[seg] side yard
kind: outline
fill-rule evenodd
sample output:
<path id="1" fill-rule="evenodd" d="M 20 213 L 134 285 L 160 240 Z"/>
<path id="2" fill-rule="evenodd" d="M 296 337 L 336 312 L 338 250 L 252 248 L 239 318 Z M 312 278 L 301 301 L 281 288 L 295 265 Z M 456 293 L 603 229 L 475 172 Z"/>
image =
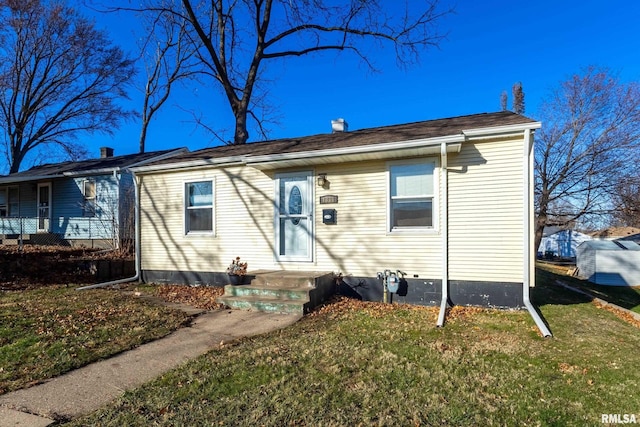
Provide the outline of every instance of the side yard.
<path id="1" fill-rule="evenodd" d="M 640 287 L 608 286 L 594 284 L 569 275 L 571 267 L 542 262 L 536 263 L 538 278 L 547 282 L 552 283 L 557 279 L 571 286 L 585 291 L 598 298 L 635 312 L 640 314 Z"/>
<path id="2" fill-rule="evenodd" d="M 288 329 L 249 339 L 217 349 L 124 396 L 120 401 L 90 416 L 74 421 L 70 425 L 138 425 L 441 425 L 464 426 L 487 425 L 602 425 L 602 414 L 633 414 L 640 419 L 639 364 L 640 329 L 601 309 L 585 297 L 555 286 L 542 273 L 532 297 L 555 334 L 551 339 L 541 339 L 530 316 L 525 311 L 498 311 L 470 308 L 453 308 L 443 329 L 434 328 L 437 309 L 397 305 L 393 306 L 342 299 L 319 310 Z"/>

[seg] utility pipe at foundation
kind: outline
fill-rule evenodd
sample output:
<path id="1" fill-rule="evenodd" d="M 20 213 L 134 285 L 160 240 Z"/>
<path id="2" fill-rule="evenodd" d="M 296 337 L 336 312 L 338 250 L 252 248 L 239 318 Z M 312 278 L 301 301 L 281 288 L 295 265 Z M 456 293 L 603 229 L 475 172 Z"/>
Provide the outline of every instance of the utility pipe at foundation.
<path id="1" fill-rule="evenodd" d="M 533 220 L 531 206 L 532 195 L 530 186 L 532 181 L 533 169 L 533 139 L 531 133 L 531 129 L 525 129 L 524 133 L 523 156 L 523 175 L 524 181 L 523 185 L 524 201 L 523 205 L 524 233 L 523 260 L 523 302 L 541 333 L 545 337 L 551 337 L 552 335 L 550 331 L 530 301 L 530 287 L 532 260 L 531 253 L 531 224 Z"/>
<path id="2" fill-rule="evenodd" d="M 440 327 L 444 326 L 444 322 L 446 310 L 448 303 L 448 190 L 447 159 L 447 150 L 446 143 L 442 142 L 441 146 L 441 203 L 442 209 L 441 222 L 440 226 L 442 239 L 442 271 L 441 302 L 440 309 L 437 321 L 437 326 Z"/>
<path id="3" fill-rule="evenodd" d="M 135 275 L 131 277 L 80 287 L 75 290 L 85 290 L 106 287 L 139 280 L 140 276 L 140 229 L 139 225 L 140 221 L 139 194 L 139 184 L 134 172 L 131 172 L 134 184 L 134 244 L 135 248 L 134 253 Z"/>

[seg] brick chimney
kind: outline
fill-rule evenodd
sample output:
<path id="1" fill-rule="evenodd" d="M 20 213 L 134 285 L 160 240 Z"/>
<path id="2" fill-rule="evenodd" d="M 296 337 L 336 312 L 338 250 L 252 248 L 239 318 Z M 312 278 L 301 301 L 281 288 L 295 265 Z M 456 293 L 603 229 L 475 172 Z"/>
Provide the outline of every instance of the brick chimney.
<path id="1" fill-rule="evenodd" d="M 104 158 L 113 157 L 114 151 L 114 149 L 110 147 L 100 147 L 100 158 Z"/>

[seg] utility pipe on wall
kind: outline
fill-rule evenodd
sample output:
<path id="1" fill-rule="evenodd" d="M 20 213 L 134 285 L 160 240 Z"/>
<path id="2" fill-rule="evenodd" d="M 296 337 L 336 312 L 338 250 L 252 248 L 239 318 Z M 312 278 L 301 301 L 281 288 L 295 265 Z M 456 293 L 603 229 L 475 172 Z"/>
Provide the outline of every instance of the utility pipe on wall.
<path id="1" fill-rule="evenodd" d="M 139 280 L 141 271 L 140 264 L 140 218 L 139 195 L 139 183 L 135 174 L 131 171 L 134 184 L 134 244 L 135 248 L 134 253 L 135 275 L 131 277 L 92 285 L 76 288 L 76 290 L 84 290 L 105 287 L 123 283 L 133 282 Z"/>
<path id="2" fill-rule="evenodd" d="M 533 266 L 532 261 L 531 236 L 533 216 L 531 205 L 532 194 L 531 186 L 533 171 L 533 138 L 531 133 L 531 129 L 525 129 L 524 133 L 523 170 L 523 179 L 524 177 L 523 190 L 524 199 L 523 206 L 524 233 L 523 260 L 523 302 L 541 333 L 545 337 L 553 336 L 550 331 L 530 301 L 530 284 Z"/>
<path id="3" fill-rule="evenodd" d="M 442 245 L 442 280 L 441 293 L 442 295 L 440 309 L 437 322 L 438 327 L 444 326 L 444 322 L 445 314 L 448 303 L 448 189 L 447 156 L 447 150 L 446 143 L 442 142 L 441 145 L 441 201 L 442 211 L 440 229 L 441 227 Z"/>

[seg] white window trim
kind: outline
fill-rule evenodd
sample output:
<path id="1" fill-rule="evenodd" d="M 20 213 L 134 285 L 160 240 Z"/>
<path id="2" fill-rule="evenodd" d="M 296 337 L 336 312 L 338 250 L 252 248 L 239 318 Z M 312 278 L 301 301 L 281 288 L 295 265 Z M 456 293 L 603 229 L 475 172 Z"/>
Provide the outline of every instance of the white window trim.
<path id="1" fill-rule="evenodd" d="M 386 162 L 386 171 L 385 175 L 386 183 L 386 230 L 387 234 L 404 234 L 408 233 L 415 234 L 435 234 L 439 232 L 439 222 L 440 208 L 439 204 L 440 194 L 440 174 L 441 170 L 440 165 L 439 158 L 435 157 L 426 157 L 422 158 L 418 158 Z M 392 166 L 403 165 L 412 165 L 422 163 L 434 163 L 433 182 L 432 209 L 432 217 L 433 225 L 426 227 L 405 227 L 393 228 L 391 222 L 391 212 L 392 208 L 391 197 L 391 174 L 390 170 Z M 415 197 L 406 197 L 410 199 Z"/>
<path id="2" fill-rule="evenodd" d="M 183 197 L 183 232 L 186 237 L 201 237 L 205 236 L 212 237 L 216 237 L 216 209 L 217 205 L 216 194 L 216 182 L 214 177 L 203 177 L 202 178 L 183 181 L 182 187 Z M 187 213 L 189 208 L 187 185 L 193 183 L 197 183 L 200 182 L 211 182 L 212 190 L 212 204 L 211 208 L 212 214 L 212 230 L 208 231 L 189 231 L 188 217 Z M 204 209 L 204 207 L 198 207 L 198 209 Z"/>
<path id="3" fill-rule="evenodd" d="M 84 201 L 83 210 L 83 216 L 89 218 L 93 218 L 97 216 L 97 194 L 98 188 L 97 183 L 95 179 L 84 179 L 82 182 L 82 193 Z M 87 183 L 93 183 L 94 189 L 94 196 L 88 198 L 86 188 Z M 93 206 L 93 211 L 88 213 L 87 209 L 88 202 L 92 202 Z"/>

